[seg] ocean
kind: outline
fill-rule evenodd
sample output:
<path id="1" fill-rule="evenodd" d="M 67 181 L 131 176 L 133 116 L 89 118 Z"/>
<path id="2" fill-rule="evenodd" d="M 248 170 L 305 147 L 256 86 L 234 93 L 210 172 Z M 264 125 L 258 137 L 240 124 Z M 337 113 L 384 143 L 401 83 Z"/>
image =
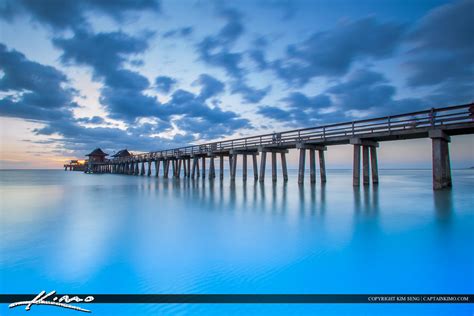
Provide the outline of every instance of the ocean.
<path id="1" fill-rule="evenodd" d="M 269 177 L 264 184 L 249 180 L 245 182 L 238 176 L 233 184 L 227 175 L 224 179 L 176 179 L 108 174 L 88 174 L 58 170 L 2 170 L 0 177 L 0 293 L 29 294 L 55 290 L 60 293 L 193 294 L 273 293 L 292 294 L 474 294 L 474 170 L 453 170 L 453 190 L 432 191 L 431 170 L 380 170 L 380 185 L 353 188 L 351 170 L 328 170 L 328 183 L 311 185 L 307 177 L 303 186 L 298 186 L 296 171 L 290 170 L 289 181 L 273 183 Z M 95 315 L 429 315 L 473 315 L 473 304 L 81 304 Z M 80 315 L 80 312 L 48 306 L 32 306 L 30 315 Z M 24 307 L 9 309 L 7 304 L 0 304 L 0 315 L 25 315 Z"/>

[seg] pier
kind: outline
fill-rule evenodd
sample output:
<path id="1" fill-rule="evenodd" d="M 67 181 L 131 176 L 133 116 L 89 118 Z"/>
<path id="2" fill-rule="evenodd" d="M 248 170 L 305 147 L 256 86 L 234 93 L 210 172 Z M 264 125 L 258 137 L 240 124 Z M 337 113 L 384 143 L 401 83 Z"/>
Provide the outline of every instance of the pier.
<path id="1" fill-rule="evenodd" d="M 439 108 L 390 116 L 298 129 L 281 132 L 220 141 L 139 154 L 131 154 L 126 150 L 116 154 L 110 159 L 105 158 L 106 154 L 99 149 L 94 150 L 89 156 L 86 172 L 93 173 L 112 173 L 147 176 L 152 176 L 152 164 L 154 164 L 154 176 L 160 176 L 160 170 L 163 177 L 216 179 L 216 159 L 219 166 L 219 178 L 224 179 L 224 160 L 228 161 L 231 181 L 235 181 L 237 165 L 241 160 L 242 177 L 245 182 L 248 178 L 248 165 L 250 160 L 253 171 L 253 180 L 263 182 L 266 178 L 265 171 L 268 158 L 271 164 L 271 181 L 278 182 L 277 163 L 281 166 L 281 179 L 288 181 L 286 157 L 290 149 L 299 151 L 298 184 L 305 184 L 306 153 L 309 152 L 309 183 L 316 183 L 316 163 L 319 165 L 321 183 L 327 182 L 326 172 L 325 153 L 333 145 L 349 144 L 353 146 L 353 186 L 375 184 L 379 183 L 377 151 L 382 142 L 422 138 L 430 138 L 432 142 L 432 158 L 433 186 L 435 190 L 452 186 L 449 152 L 449 143 L 452 136 L 474 133 L 474 103 L 462 105 Z"/>

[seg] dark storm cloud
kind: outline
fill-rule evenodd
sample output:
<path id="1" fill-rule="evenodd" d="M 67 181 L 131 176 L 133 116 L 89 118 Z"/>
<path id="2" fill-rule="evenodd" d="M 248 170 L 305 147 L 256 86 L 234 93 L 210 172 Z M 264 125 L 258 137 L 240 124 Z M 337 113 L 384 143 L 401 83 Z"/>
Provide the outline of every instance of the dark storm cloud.
<path id="1" fill-rule="evenodd" d="M 302 86 L 315 77 L 331 77 L 344 75 L 350 70 L 350 66 L 357 60 L 378 59 L 390 56 L 401 41 L 405 27 L 397 23 L 381 23 L 374 17 L 368 17 L 363 19 L 343 23 L 327 31 L 315 33 L 301 43 L 288 45 L 285 57 L 272 62 L 272 67 L 280 78 L 291 85 Z M 265 60 L 260 57 L 256 59 Z"/>
<path id="2" fill-rule="evenodd" d="M 104 0 L 40 0 L 5 0 L 0 10 L 0 17 L 9 20 L 16 16 L 25 12 L 31 15 L 34 20 L 47 25 L 56 30 L 61 31 L 66 28 L 83 28 L 88 26 L 88 21 L 86 17 L 88 13 L 104 14 L 110 16 L 118 21 L 122 21 L 128 13 L 148 10 L 156 12 L 160 12 L 161 4 L 160 0 L 120 0 L 116 1 Z"/>
<path id="3" fill-rule="evenodd" d="M 405 63 L 411 71 L 407 81 L 410 87 L 431 86 L 436 87 L 430 99 L 437 103 L 442 100 L 449 102 L 471 102 L 472 98 L 474 71 L 474 43 L 472 34 L 474 33 L 474 1 L 467 0 L 441 6 L 428 13 L 414 28 L 408 35 L 408 41 L 415 46 L 408 54 L 409 61 Z"/>
<path id="4" fill-rule="evenodd" d="M 72 100 L 76 91 L 70 88 L 63 88 L 68 82 L 67 77 L 61 72 L 53 67 L 43 65 L 29 60 L 20 52 L 13 50 L 8 50 L 6 46 L 0 43 L 0 68 L 3 74 L 0 78 L 0 89 L 5 95 L 0 101 L 0 115 L 25 119 L 42 121 L 63 118 L 68 115 L 70 109 L 77 106 Z"/>
<path id="5" fill-rule="evenodd" d="M 243 17 L 239 11 L 230 8 L 218 7 L 218 15 L 226 21 L 224 25 L 216 34 L 206 37 L 197 44 L 197 51 L 200 59 L 207 64 L 217 67 L 222 68 L 231 79 L 231 94 L 240 94 L 246 103 L 258 103 L 269 93 L 270 87 L 260 89 L 252 87 L 247 83 L 247 76 L 249 72 L 242 65 L 243 60 L 246 52 L 237 52 L 232 49 L 234 45 L 244 32 Z"/>
<path id="6" fill-rule="evenodd" d="M 155 80 L 155 88 L 158 92 L 165 93 L 169 93 L 175 85 L 177 82 L 177 80 L 167 76 L 158 76 Z"/>

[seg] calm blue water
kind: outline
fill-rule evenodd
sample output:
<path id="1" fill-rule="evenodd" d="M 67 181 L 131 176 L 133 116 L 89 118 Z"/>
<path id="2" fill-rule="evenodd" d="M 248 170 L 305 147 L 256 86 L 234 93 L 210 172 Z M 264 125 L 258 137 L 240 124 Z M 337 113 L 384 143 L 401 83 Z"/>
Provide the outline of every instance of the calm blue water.
<path id="1" fill-rule="evenodd" d="M 178 180 L 119 175 L 88 175 L 78 172 L 50 171 L 0 171 L 0 293 L 36 293 L 53 290 L 63 293 L 415 293 L 474 294 L 474 205 L 473 200 L 474 170 L 453 170 L 454 189 L 450 191 L 432 192 L 430 171 L 381 170 L 380 186 L 353 190 L 349 171 L 328 171 L 328 184 L 298 187 L 295 173 L 290 173 L 288 184 L 267 182 L 263 185 L 249 181 L 245 185 L 239 177 L 233 186 L 228 179 L 211 181 Z M 94 315 L 136 315 L 141 314 L 180 315 L 338 315 L 342 314 L 359 315 L 473 315 L 474 306 L 458 304 L 376 305 L 179 305 L 127 304 L 113 305 L 94 304 L 81 306 L 92 309 Z M 78 315 L 82 313 L 44 306 L 34 306 L 28 315 Z M 4 303 L 0 308 L 0 315 L 25 315 L 24 308 L 9 309 Z"/>

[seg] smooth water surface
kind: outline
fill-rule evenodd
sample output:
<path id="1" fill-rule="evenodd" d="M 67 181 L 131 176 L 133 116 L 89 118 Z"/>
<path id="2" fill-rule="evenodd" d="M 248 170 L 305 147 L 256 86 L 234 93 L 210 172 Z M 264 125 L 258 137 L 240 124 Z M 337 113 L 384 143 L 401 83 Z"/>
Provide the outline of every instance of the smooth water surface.
<path id="1" fill-rule="evenodd" d="M 238 177 L 233 185 L 227 176 L 223 181 L 204 179 L 192 180 L 104 174 L 91 176 L 80 172 L 44 171 L 0 171 L 0 293 L 38 293 L 42 290 L 69 293 L 329 293 L 465 294 L 474 293 L 474 205 L 473 200 L 474 170 L 453 170 L 453 190 L 434 192 L 431 187 L 431 170 L 380 170 L 380 185 L 353 189 L 350 170 L 328 170 L 328 184 L 298 186 L 295 172 L 291 172 L 288 183 L 266 181 L 263 185 L 252 180 L 245 183 Z M 92 309 L 94 315 L 134 315 L 138 314 L 183 315 L 248 315 L 283 314 L 418 315 L 473 315 L 474 307 L 466 304 L 302 305 L 223 305 L 94 304 L 81 306 Z M 81 313 L 45 306 L 35 306 L 29 313 L 33 315 L 77 315 Z M 9 309 L 5 303 L 0 308 L 0 316 L 25 314 L 24 308 Z"/>

